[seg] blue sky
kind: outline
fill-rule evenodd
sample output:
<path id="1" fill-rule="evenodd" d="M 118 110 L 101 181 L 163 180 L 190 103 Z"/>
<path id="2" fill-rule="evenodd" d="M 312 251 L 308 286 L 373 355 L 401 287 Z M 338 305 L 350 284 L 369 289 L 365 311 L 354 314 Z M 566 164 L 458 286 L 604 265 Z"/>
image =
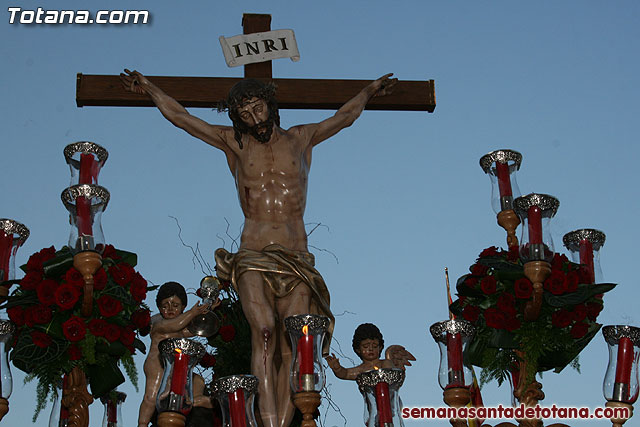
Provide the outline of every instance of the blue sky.
<path id="1" fill-rule="evenodd" d="M 560 199 L 560 209 L 551 227 L 557 251 L 564 252 L 560 241 L 565 232 L 584 227 L 601 228 L 608 236 L 601 255 L 604 279 L 620 285 L 606 296 L 602 324 L 638 324 L 636 258 L 639 167 L 639 147 L 640 6 L 634 1 L 488 2 L 448 1 L 256 2 L 49 1 L 44 4 L 17 0 L 6 4 L 28 9 L 149 9 L 150 25 L 11 25 L 6 9 L 0 22 L 2 165 L 0 169 L 0 217 L 14 218 L 28 226 L 33 234 L 18 254 L 17 266 L 42 247 L 64 245 L 68 238 L 67 213 L 59 199 L 70 178 L 61 150 L 69 143 L 87 139 L 108 148 L 110 155 L 99 180 L 111 193 L 111 201 L 103 217 L 104 236 L 115 246 L 139 253 L 139 271 L 154 284 L 174 279 L 195 289 L 203 274 L 179 239 L 174 217 L 179 220 L 184 241 L 198 246 L 211 264 L 213 249 L 232 244 L 228 234 L 239 237 L 242 220 L 234 185 L 222 153 L 176 129 L 153 108 L 75 107 L 75 73 L 116 74 L 126 67 L 151 75 L 241 77 L 242 69 L 226 67 L 217 37 L 240 35 L 242 13 L 272 13 L 272 29 L 293 28 L 300 48 L 301 61 L 279 60 L 272 65 L 275 77 L 373 79 L 390 71 L 402 80 L 436 80 L 436 112 L 365 112 L 354 125 L 315 148 L 305 217 L 309 231 L 320 223 L 308 239 L 330 290 L 337 319 L 335 346 L 341 345 L 344 365 L 356 357 L 350 349 L 352 332 L 359 323 L 374 322 L 381 328 L 387 344 L 404 344 L 417 358 L 400 393 L 407 406 L 440 406 L 443 398 L 436 381 L 438 350 L 428 332 L 430 324 L 447 318 L 443 270 L 448 266 L 453 280 L 465 273 L 483 247 L 506 245 L 504 231 L 496 225 L 490 202 L 490 183 L 477 163 L 482 154 L 501 148 L 517 149 L 524 157 L 518 180 L 520 191 L 549 193 Z M 602 380 L 607 360 L 606 345 L 599 334 L 581 356 L 582 373 L 544 374 L 545 405 L 603 406 Z M 363 401 L 354 385 L 328 375 L 330 390 L 343 415 L 329 411 L 324 425 L 357 425 L 362 422 Z M 14 390 L 6 425 L 30 425 L 36 384 L 22 385 L 22 374 L 14 369 Z M 331 111 L 281 111 L 282 127 L 323 120 Z M 125 419 L 134 422 L 142 395 L 126 385 Z M 483 396 L 487 405 L 510 402 L 508 389 L 487 385 Z M 210 123 L 228 124 L 227 116 L 208 109 L 190 110 Z M 102 419 L 102 408 L 95 402 L 91 409 L 93 426 Z M 573 426 L 606 424 L 595 422 L 574 422 Z M 46 424 L 49 409 L 36 424 Z M 444 419 L 431 425 L 450 425 Z"/>

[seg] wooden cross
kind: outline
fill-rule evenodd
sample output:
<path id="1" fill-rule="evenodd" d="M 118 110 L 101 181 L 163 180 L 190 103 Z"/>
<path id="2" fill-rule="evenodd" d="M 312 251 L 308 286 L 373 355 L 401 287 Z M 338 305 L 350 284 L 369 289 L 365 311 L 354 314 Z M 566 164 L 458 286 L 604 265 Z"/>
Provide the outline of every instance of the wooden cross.
<path id="1" fill-rule="evenodd" d="M 372 81 L 368 80 L 291 79 L 272 79 L 272 69 L 271 60 L 266 62 L 244 65 L 245 77 L 273 80 L 277 87 L 276 98 L 280 109 L 338 109 Z M 147 76 L 158 87 L 185 107 L 196 107 L 215 108 L 220 100 L 225 100 L 231 87 L 242 79 L 236 78 Z M 81 73 L 77 74 L 76 101 L 78 107 L 89 106 L 156 106 L 149 97 L 126 91 L 122 86 L 119 75 L 88 75 Z M 365 107 L 369 110 L 435 111 L 435 89 L 433 80 L 426 81 L 398 81 L 392 94 L 371 99 Z M 262 14 L 244 14 L 242 22 L 244 34 L 270 31 L 271 16 Z"/>

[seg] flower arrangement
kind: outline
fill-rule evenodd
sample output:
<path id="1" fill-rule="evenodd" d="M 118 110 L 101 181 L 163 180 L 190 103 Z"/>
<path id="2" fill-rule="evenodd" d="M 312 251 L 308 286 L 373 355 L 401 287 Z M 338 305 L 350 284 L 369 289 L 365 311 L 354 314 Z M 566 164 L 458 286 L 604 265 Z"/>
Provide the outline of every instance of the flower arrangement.
<path id="1" fill-rule="evenodd" d="M 449 307 L 453 313 L 473 323 L 477 329 L 475 338 L 465 353 L 465 362 L 483 368 L 482 377 L 483 383 L 495 378 L 500 385 L 518 361 L 524 362 L 528 379 L 532 381 L 536 373 L 553 369 L 558 373 L 573 361 L 577 368 L 577 356 L 602 326 L 595 321 L 603 307 L 603 294 L 614 288 L 614 284 L 590 284 L 590 277 L 586 267 L 570 262 L 565 255 L 554 254 L 551 264 L 551 273 L 544 283 L 543 299 L 539 317 L 533 321 L 524 321 L 524 308 L 533 295 L 533 284 L 524 275 L 523 263 L 519 258 L 516 247 L 509 251 L 491 247 L 482 251 L 477 260 L 470 268 L 470 273 L 459 278 L 456 287 L 459 298 Z"/>
<path id="2" fill-rule="evenodd" d="M 45 248 L 31 256 L 26 264 L 20 267 L 26 274 L 9 298 L 6 306 L 8 315 L 17 327 L 10 358 L 13 364 L 28 375 L 27 379 L 38 378 L 37 403 L 34 420 L 45 405 L 48 395 L 57 393 L 56 386 L 64 375 L 78 365 L 85 373 L 93 395 L 97 397 L 105 395 L 125 380 L 118 365 L 122 365 L 133 384 L 137 389 L 137 373 L 132 356 L 137 349 L 144 353 L 147 348 L 137 337 L 138 332 L 148 329 L 150 318 L 149 308 L 144 302 L 147 291 L 155 288 L 147 286 L 147 282 L 134 268 L 138 259 L 134 253 L 118 250 L 107 244 L 102 257 L 102 265 L 94 275 L 94 289 L 92 313 L 87 317 L 82 317 L 81 310 L 84 281 L 82 276 L 73 266 L 73 255 L 67 246 L 57 251 L 53 247 Z"/>

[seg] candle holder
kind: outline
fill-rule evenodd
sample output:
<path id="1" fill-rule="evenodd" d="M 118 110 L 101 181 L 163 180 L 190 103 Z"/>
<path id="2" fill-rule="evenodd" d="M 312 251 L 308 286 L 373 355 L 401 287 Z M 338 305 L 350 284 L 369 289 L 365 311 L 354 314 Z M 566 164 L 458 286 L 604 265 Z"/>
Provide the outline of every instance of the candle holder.
<path id="1" fill-rule="evenodd" d="M 108 157 L 108 153 L 106 149 L 95 143 L 86 141 L 80 141 L 66 146 L 63 151 L 66 161 L 70 168 L 71 176 L 71 181 L 70 186 L 81 184 L 98 184 L 98 176 L 100 171 Z"/>
<path id="2" fill-rule="evenodd" d="M 192 372 L 194 367 L 206 352 L 204 346 L 194 340 L 172 338 L 161 341 L 158 345 L 159 351 L 164 364 L 164 370 L 156 401 L 156 407 L 158 411 L 158 423 L 159 427 L 184 426 L 185 416 L 191 409 L 193 402 Z"/>
<path id="3" fill-rule="evenodd" d="M 71 230 L 69 240 L 69 247 L 74 255 L 74 267 L 82 274 L 85 283 L 82 310 L 82 315 L 86 317 L 91 314 L 93 302 L 93 288 L 94 280 L 93 276 L 102 264 L 101 254 L 104 249 L 105 241 L 101 223 L 101 216 L 108 203 L 110 196 L 109 192 L 103 187 L 92 184 L 79 184 L 66 189 L 61 193 L 61 198 L 70 215 L 71 223 Z"/>
<path id="4" fill-rule="evenodd" d="M 63 380 L 61 379 L 56 386 L 56 391 L 49 420 L 48 427 L 67 427 L 69 424 L 69 413 L 67 408 L 62 405 L 62 384 Z"/>
<path id="5" fill-rule="evenodd" d="M 399 389 L 403 384 L 405 377 L 405 372 L 400 369 L 391 369 L 383 368 L 360 373 L 356 378 L 359 389 L 365 401 L 365 425 L 368 427 L 383 427 L 404 426 L 401 415 L 401 406 L 399 398 Z"/>
<path id="6" fill-rule="evenodd" d="M 520 197 L 514 200 L 514 209 L 523 222 L 522 235 L 519 252 L 521 258 L 524 262 L 524 274 L 533 284 L 533 291 L 532 298 L 525 306 L 524 315 L 525 321 L 533 321 L 539 317 L 543 295 L 543 283 L 551 273 L 551 267 L 549 263 L 553 257 L 554 253 L 553 241 L 551 237 L 550 220 L 556 213 L 559 206 L 559 200 L 549 195 L 532 193 L 528 195 Z"/>
<path id="7" fill-rule="evenodd" d="M 256 427 L 257 424 L 254 413 L 254 401 L 258 386 L 258 380 L 255 376 L 249 375 L 236 375 L 220 378 L 215 382 L 212 390 L 212 394 L 218 401 L 222 410 L 222 427 Z"/>
<path id="8" fill-rule="evenodd" d="M 102 427 L 124 427 L 121 409 L 123 403 L 127 397 L 126 393 L 115 391 L 100 398 L 100 401 L 104 404 L 105 410 L 102 423 Z"/>
<path id="9" fill-rule="evenodd" d="M 5 283 L 15 279 L 15 256 L 19 247 L 22 246 L 29 236 L 29 231 L 27 227 L 16 221 L 4 218 L 0 220 L 0 302 L 4 301 L 8 294 L 11 283 Z"/>
<path id="10" fill-rule="evenodd" d="M 631 404 L 637 400 L 639 388 L 638 381 L 638 362 L 640 354 L 640 329 L 632 326 L 618 325 L 613 326 L 603 326 L 602 332 L 609 349 L 609 361 L 605 375 L 603 386 L 603 393 L 607 401 L 621 402 Z"/>
<path id="11" fill-rule="evenodd" d="M 207 337 L 213 336 L 219 329 L 220 325 L 220 321 L 213 311 L 208 312 L 197 316 L 188 324 L 188 330 L 195 335 Z M 202 304 L 211 307 L 218 298 L 220 290 L 220 284 L 217 278 L 213 276 L 206 276 L 201 281 L 199 291 L 198 293 L 202 300 Z"/>
<path id="12" fill-rule="evenodd" d="M 514 198 L 520 196 L 520 191 L 517 184 L 516 177 L 516 172 L 520 167 L 522 159 L 522 155 L 516 151 L 505 149 L 491 152 L 483 156 L 480 160 L 480 165 L 483 170 L 490 178 L 492 185 L 492 192 L 491 201 L 492 207 L 497 216 L 497 222 L 507 233 L 507 241 L 508 247 L 518 246 L 518 240 L 515 233 L 516 228 L 520 224 L 520 220 L 513 210 L 513 204 Z"/>
<path id="13" fill-rule="evenodd" d="M 313 415 L 320 404 L 320 392 L 325 384 L 325 375 L 322 360 L 322 347 L 329 325 L 329 319 L 323 316 L 306 314 L 287 317 L 284 323 L 290 337 L 292 345 L 293 358 L 290 370 L 290 385 L 294 395 L 293 400 L 295 405 L 303 414 L 302 427 L 316 427 Z"/>
<path id="14" fill-rule="evenodd" d="M 463 364 L 463 353 L 475 335 L 475 329 L 469 321 L 454 319 L 435 323 L 430 327 L 430 331 L 440 350 L 440 361 L 438 373 L 438 382 L 442 389 L 461 387 L 470 387 L 473 381 L 471 370 Z"/>
<path id="15" fill-rule="evenodd" d="M 607 236 L 601 231 L 593 229 L 580 229 L 568 233 L 563 236 L 563 242 L 565 246 L 570 252 L 573 263 L 581 264 L 587 269 L 590 279 L 590 284 L 597 283 L 601 283 L 603 279 L 602 271 L 600 265 L 600 249 L 604 244 Z"/>
<path id="16" fill-rule="evenodd" d="M 7 355 L 7 344 L 12 337 L 15 330 L 15 325 L 9 320 L 0 319 L 0 402 L 0 422 L 9 410 L 9 404 L 8 400 L 12 392 L 12 377 Z"/>

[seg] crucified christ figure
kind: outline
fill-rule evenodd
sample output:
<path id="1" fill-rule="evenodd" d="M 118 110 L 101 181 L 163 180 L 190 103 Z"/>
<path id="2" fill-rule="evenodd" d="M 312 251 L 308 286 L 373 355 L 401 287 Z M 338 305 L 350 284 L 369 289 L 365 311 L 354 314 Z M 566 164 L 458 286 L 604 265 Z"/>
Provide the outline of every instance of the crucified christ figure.
<path id="1" fill-rule="evenodd" d="M 219 248 L 215 253 L 217 276 L 230 281 L 237 291 L 252 334 L 252 373 L 259 379 L 258 402 L 261 418 L 265 427 L 288 427 L 294 412 L 289 385 L 289 369 L 292 357 L 290 344 L 283 324 L 286 317 L 299 314 L 323 314 L 333 320 L 329 307 L 329 293 L 322 278 L 315 268 L 313 255 L 308 252 L 306 232 L 303 219 L 307 196 L 307 184 L 313 148 L 353 123 L 360 115 L 370 99 L 390 93 L 397 81 L 387 74 L 367 85 L 332 116 L 318 123 L 295 126 L 289 129 L 281 129 L 274 85 L 247 78 L 232 87 L 224 106 L 233 122 L 233 127 L 210 124 L 192 115 L 181 105 L 137 71 L 125 70 L 121 77 L 124 87 L 131 92 L 148 95 L 166 119 L 195 137 L 224 152 L 228 166 L 235 179 L 239 198 L 245 219 L 238 252 L 233 254 Z M 322 353 L 329 355 L 327 342 Z"/>

